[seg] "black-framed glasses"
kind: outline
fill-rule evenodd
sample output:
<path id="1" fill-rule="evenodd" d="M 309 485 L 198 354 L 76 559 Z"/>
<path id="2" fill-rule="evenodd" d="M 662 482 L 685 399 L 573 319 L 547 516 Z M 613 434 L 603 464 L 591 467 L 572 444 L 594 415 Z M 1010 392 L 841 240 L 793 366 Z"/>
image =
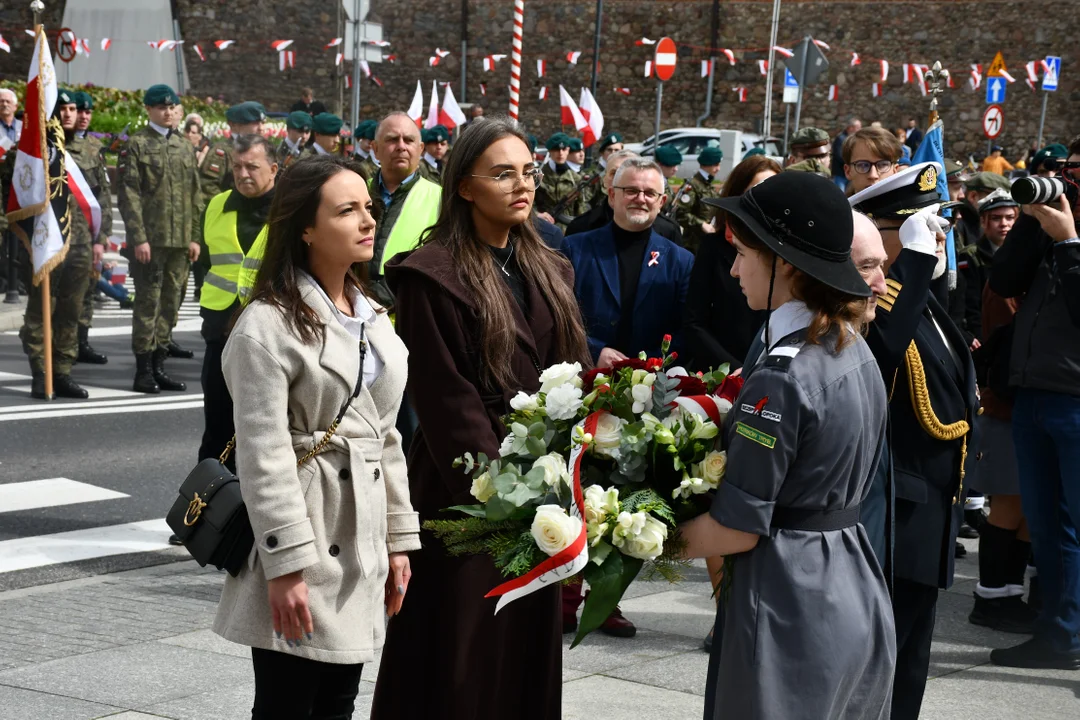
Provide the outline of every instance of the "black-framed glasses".
<path id="1" fill-rule="evenodd" d="M 880 160 L 873 162 L 862 160 L 850 164 L 858 174 L 868 174 L 872 168 L 876 169 L 880 175 L 889 171 L 894 167 L 895 163 L 888 160 Z"/>
<path id="2" fill-rule="evenodd" d="M 632 200 L 640 195 L 644 197 L 650 203 L 654 202 L 663 194 L 655 190 L 624 186 L 614 186 L 614 188 L 623 192 L 624 196 L 627 200 Z"/>
<path id="3" fill-rule="evenodd" d="M 471 177 L 495 180 L 498 184 L 500 189 L 506 194 L 512 193 L 518 188 L 520 184 L 524 183 L 526 189 L 531 192 L 536 190 L 542 181 L 543 173 L 540 168 L 533 168 L 520 174 L 512 170 L 508 170 L 504 171 L 497 176 L 473 175 L 469 175 Z"/>

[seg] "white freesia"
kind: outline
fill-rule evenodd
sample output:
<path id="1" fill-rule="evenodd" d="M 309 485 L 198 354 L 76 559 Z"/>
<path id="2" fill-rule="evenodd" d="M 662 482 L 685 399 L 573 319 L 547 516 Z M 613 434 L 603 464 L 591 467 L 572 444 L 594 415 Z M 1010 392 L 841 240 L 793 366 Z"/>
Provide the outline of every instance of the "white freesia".
<path id="1" fill-rule="evenodd" d="M 503 438 L 499 451 L 500 457 L 506 457 L 516 453 L 515 446 L 516 437 L 512 432 Z"/>
<path id="2" fill-rule="evenodd" d="M 569 384 L 579 388 L 583 385 L 579 375 L 583 371 L 579 362 L 574 363 L 559 363 L 544 370 L 540 377 L 541 387 L 539 392 L 547 394 L 561 385 Z"/>
<path id="3" fill-rule="evenodd" d="M 570 384 L 562 384 L 552 389 L 546 396 L 546 409 L 548 417 L 554 420 L 570 420 L 576 417 L 582 406 L 582 391 L 580 387 L 576 387 Z"/>
<path id="4" fill-rule="evenodd" d="M 480 502 L 484 503 L 493 496 L 496 492 L 492 479 L 487 471 L 474 478 L 469 492 Z"/>
<path id="5" fill-rule="evenodd" d="M 566 460 L 557 453 L 551 453 L 538 458 L 533 464 L 532 469 L 541 468 L 544 472 L 544 482 L 550 488 L 556 488 L 560 481 L 564 482 L 569 487 L 571 480 L 569 473 Z"/>
<path id="6" fill-rule="evenodd" d="M 553 556 L 565 549 L 578 537 L 581 531 L 582 524 L 580 519 L 568 515 L 560 505 L 542 505 L 537 508 L 531 527 L 531 533 L 538 547 L 549 556 Z"/>
<path id="7" fill-rule="evenodd" d="M 606 518 L 619 514 L 619 497 L 618 490 L 614 486 L 605 490 L 599 485 L 591 485 L 585 489 L 584 494 L 585 515 L 587 527 L 590 533 L 590 539 L 594 536 L 594 528 L 603 525 L 603 530 L 595 531 L 601 534 L 607 530 Z"/>
<path id="8" fill-rule="evenodd" d="M 651 385 L 640 384 L 632 386 L 630 391 L 633 402 L 632 407 L 632 413 L 638 414 L 653 409 L 653 390 Z"/>
<path id="9" fill-rule="evenodd" d="M 705 493 L 712 489 L 706 481 L 699 477 L 694 477 L 684 476 L 679 486 L 673 491 L 672 495 L 673 499 L 688 498 L 692 495 Z"/>
<path id="10" fill-rule="evenodd" d="M 539 408 L 539 400 L 538 395 L 530 395 L 520 390 L 510 401 L 511 408 L 516 411 L 529 413 L 536 412 Z"/>
<path id="11" fill-rule="evenodd" d="M 622 442 L 622 429 L 627 423 L 620 418 L 610 413 L 606 413 L 598 419 L 596 430 L 593 434 L 593 447 L 596 454 L 618 460 L 619 456 L 619 449 Z"/>
<path id="12" fill-rule="evenodd" d="M 632 513 L 622 512 L 618 518 L 613 533 L 612 543 L 626 555 L 644 560 L 653 560 L 663 552 L 663 544 L 667 537 L 667 527 L 661 522 L 643 512 Z"/>

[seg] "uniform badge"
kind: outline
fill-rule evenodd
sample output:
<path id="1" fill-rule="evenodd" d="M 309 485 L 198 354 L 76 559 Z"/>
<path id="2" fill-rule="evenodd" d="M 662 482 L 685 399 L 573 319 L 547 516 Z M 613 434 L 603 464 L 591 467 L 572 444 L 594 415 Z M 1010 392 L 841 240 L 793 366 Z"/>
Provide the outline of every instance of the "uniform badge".
<path id="1" fill-rule="evenodd" d="M 736 433 L 769 449 L 774 449 L 778 440 L 775 437 L 760 431 L 739 421 L 736 425 Z"/>
<path id="2" fill-rule="evenodd" d="M 208 166 L 209 171 L 213 173 L 217 173 L 220 169 L 220 166 L 216 164 L 212 163 Z"/>
<path id="3" fill-rule="evenodd" d="M 937 188 L 938 182 L 938 174 L 935 165 L 929 165 L 917 178 L 918 189 L 923 192 L 928 192 Z"/>
<path id="4" fill-rule="evenodd" d="M 741 404 L 740 410 L 745 413 L 761 417 L 772 422 L 779 422 L 782 418 L 782 414 L 767 410 L 765 408 L 769 401 L 769 396 L 765 396 L 755 404 L 751 405 L 746 403 Z"/>
<path id="5" fill-rule="evenodd" d="M 225 156 L 225 151 L 219 148 L 215 148 L 215 154 L 221 157 Z"/>
<path id="6" fill-rule="evenodd" d="M 685 194 L 681 197 L 681 202 L 685 204 L 687 204 L 691 203 L 693 199 L 689 195 Z"/>

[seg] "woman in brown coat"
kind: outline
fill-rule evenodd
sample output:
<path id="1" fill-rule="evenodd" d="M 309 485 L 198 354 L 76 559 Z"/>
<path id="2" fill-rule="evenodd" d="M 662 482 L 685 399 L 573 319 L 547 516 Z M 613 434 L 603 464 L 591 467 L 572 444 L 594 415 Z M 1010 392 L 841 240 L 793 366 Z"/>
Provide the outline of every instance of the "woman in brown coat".
<path id="1" fill-rule="evenodd" d="M 496 457 L 505 431 L 498 418 L 510 411 L 509 401 L 518 391 L 537 392 L 542 368 L 564 361 L 588 362 L 586 339 L 573 291 L 570 263 L 546 246 L 533 229 L 531 213 L 540 171 L 516 122 L 496 118 L 469 127 L 458 142 L 445 170 L 441 214 L 418 250 L 398 256 L 387 265 L 387 278 L 397 299 L 397 330 L 411 353 L 408 392 L 420 422 L 409 455 L 410 493 L 422 521 L 437 518 L 447 506 L 472 503 L 469 476 L 452 465 L 466 451 Z M 449 557 L 430 533 L 421 532 L 422 550 L 411 554 L 413 576 L 402 611 L 389 624 L 372 711 L 372 720 L 484 720 L 555 720 L 561 716 L 561 628 L 557 585 L 513 602 L 495 616 L 495 601 L 483 595 L 505 580 L 488 556 Z"/>

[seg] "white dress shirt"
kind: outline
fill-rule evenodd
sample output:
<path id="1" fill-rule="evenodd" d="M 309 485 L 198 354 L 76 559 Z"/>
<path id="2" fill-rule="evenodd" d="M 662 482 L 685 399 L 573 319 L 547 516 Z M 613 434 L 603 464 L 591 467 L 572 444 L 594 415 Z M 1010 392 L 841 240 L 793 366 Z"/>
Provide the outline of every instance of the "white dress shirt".
<path id="1" fill-rule="evenodd" d="M 377 314 L 373 307 L 363 293 L 352 289 L 348 290 L 353 310 L 353 316 L 351 317 L 342 312 L 330 298 L 320 284 L 309 274 L 302 270 L 297 270 L 300 277 L 314 287 L 327 304 L 338 323 L 352 336 L 359 342 L 364 324 L 374 324 Z M 370 387 L 383 370 L 383 362 L 376 348 L 368 341 L 363 370 L 363 383 L 364 387 Z"/>

